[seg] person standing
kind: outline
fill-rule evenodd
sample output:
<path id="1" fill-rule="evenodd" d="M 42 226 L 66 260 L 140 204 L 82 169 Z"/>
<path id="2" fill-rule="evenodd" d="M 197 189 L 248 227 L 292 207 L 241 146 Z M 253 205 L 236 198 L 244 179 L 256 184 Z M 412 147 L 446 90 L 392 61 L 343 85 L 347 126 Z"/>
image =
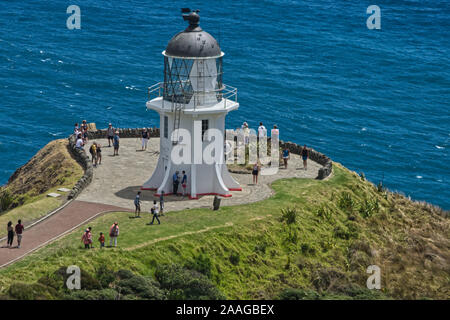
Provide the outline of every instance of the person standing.
<path id="1" fill-rule="evenodd" d="M 135 207 L 135 218 L 140 218 L 141 207 L 141 203 L 140 198 L 141 191 L 138 191 L 137 195 L 136 196 L 134 201 Z"/>
<path id="2" fill-rule="evenodd" d="M 184 197 L 186 193 L 187 181 L 187 176 L 185 171 L 183 169 L 182 173 L 183 175 L 181 183 L 183 192 L 182 193 L 183 197 Z"/>
<path id="3" fill-rule="evenodd" d="M 88 227 L 88 236 L 89 244 L 90 248 L 94 248 L 93 244 L 92 235 L 92 227 Z"/>
<path id="4" fill-rule="evenodd" d="M 19 218 L 17 225 L 15 227 L 15 232 L 17 236 L 17 248 L 20 248 L 22 239 L 22 235 L 24 228 L 24 226 L 22 224 L 20 219 Z"/>
<path id="5" fill-rule="evenodd" d="M 149 133 L 148 133 L 146 128 L 144 128 L 142 134 L 142 151 L 143 151 L 147 149 L 147 146 L 149 138 Z"/>
<path id="6" fill-rule="evenodd" d="M 89 249 L 90 247 L 89 233 L 89 229 L 86 229 L 84 233 L 83 234 L 81 239 L 85 247 L 85 249 Z"/>
<path id="7" fill-rule="evenodd" d="M 288 161 L 290 158 L 290 152 L 288 148 L 286 147 L 285 147 L 282 153 L 282 155 L 284 163 L 285 169 L 287 169 L 288 165 Z"/>
<path id="8" fill-rule="evenodd" d="M 80 133 L 80 130 L 78 124 L 79 123 L 75 123 L 74 132 L 74 134 L 77 138 Z"/>
<path id="9" fill-rule="evenodd" d="M 158 217 L 158 207 L 156 203 L 156 201 L 155 199 L 153 207 L 151 208 L 151 212 L 153 216 L 152 221 L 146 225 L 153 225 L 155 218 L 158 222 L 159 225 L 160 223 L 160 221 Z"/>
<path id="10" fill-rule="evenodd" d="M 247 145 L 249 144 L 249 140 L 250 130 L 247 122 L 244 122 L 242 126 L 242 130 L 244 137 L 244 144 Z"/>
<path id="11" fill-rule="evenodd" d="M 277 125 L 274 125 L 272 130 L 271 131 L 271 138 L 274 139 L 276 138 L 278 141 L 279 137 L 279 128 L 278 130 Z"/>
<path id="12" fill-rule="evenodd" d="M 114 138 L 113 136 L 114 153 L 113 155 L 115 156 L 116 154 L 118 157 L 119 153 L 119 143 L 120 139 L 119 135 L 119 131 L 115 131 Z"/>
<path id="13" fill-rule="evenodd" d="M 258 162 L 256 162 L 253 166 L 252 173 L 253 179 L 253 183 L 255 186 L 258 182 L 258 176 L 260 167 L 259 166 Z"/>
<path id="14" fill-rule="evenodd" d="M 309 152 L 305 144 L 304 146 L 301 153 L 303 162 L 304 169 L 306 172 L 307 168 L 307 160 L 309 157 Z"/>
<path id="15" fill-rule="evenodd" d="M 98 166 L 97 165 L 97 145 L 94 141 L 89 150 L 89 151 L 92 157 L 92 162 L 94 167 Z"/>
<path id="16" fill-rule="evenodd" d="M 176 171 L 173 176 L 173 194 L 176 195 L 177 195 L 178 188 L 179 182 L 179 171 Z"/>
<path id="17" fill-rule="evenodd" d="M 108 147 L 111 147 L 111 142 L 113 142 L 114 136 L 114 128 L 113 128 L 111 123 L 109 123 L 107 130 Z"/>
<path id="18" fill-rule="evenodd" d="M 99 236 L 98 240 L 100 243 L 100 249 L 104 248 L 105 244 L 105 237 L 102 232 L 100 232 L 100 236 Z"/>
<path id="19" fill-rule="evenodd" d="M 260 124 L 258 128 L 258 137 L 259 139 L 263 138 L 267 136 L 267 130 L 261 121 Z"/>
<path id="20" fill-rule="evenodd" d="M 7 244 L 9 248 L 11 248 L 13 243 L 14 235 L 14 229 L 10 220 L 7 225 Z"/>
<path id="21" fill-rule="evenodd" d="M 159 198 L 160 202 L 160 216 L 163 216 L 164 215 L 163 210 L 164 212 L 164 191 L 162 190 Z"/>
<path id="22" fill-rule="evenodd" d="M 102 157 L 101 149 L 101 145 L 99 144 L 97 144 L 97 164 L 100 165 L 101 165 Z"/>
<path id="23" fill-rule="evenodd" d="M 112 247 L 112 243 L 114 242 L 114 246 L 117 247 L 117 239 L 119 235 L 119 229 L 118 222 L 113 222 L 115 223 L 111 226 L 109 234 L 110 238 L 110 247 Z"/>

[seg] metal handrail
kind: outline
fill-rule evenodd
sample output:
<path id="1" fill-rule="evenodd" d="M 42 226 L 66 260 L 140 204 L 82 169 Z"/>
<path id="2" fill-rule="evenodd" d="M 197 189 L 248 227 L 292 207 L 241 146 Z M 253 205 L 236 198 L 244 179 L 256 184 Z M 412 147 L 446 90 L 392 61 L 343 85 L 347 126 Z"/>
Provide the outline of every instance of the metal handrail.
<path id="1" fill-rule="evenodd" d="M 220 99 L 224 101 L 224 108 L 226 108 L 226 104 L 227 100 L 234 100 L 234 102 L 237 102 L 237 88 L 224 84 L 222 88 L 208 91 L 193 91 L 194 103 L 194 110 L 198 106 L 197 99 L 200 96 L 204 96 L 212 94 L 219 95 Z M 148 99 L 149 101 L 155 98 L 162 97 L 163 95 L 164 82 L 159 82 L 149 87 L 148 88 Z"/>

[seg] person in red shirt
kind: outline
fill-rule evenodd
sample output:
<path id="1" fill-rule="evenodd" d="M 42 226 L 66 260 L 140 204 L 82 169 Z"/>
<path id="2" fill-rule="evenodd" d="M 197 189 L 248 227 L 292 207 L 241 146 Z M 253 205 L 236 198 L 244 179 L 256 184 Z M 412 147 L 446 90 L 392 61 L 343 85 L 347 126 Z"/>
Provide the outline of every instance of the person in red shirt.
<path id="1" fill-rule="evenodd" d="M 105 237 L 101 231 L 100 236 L 98 239 L 98 240 L 100 243 L 100 249 L 104 248 L 105 244 Z"/>
<path id="2" fill-rule="evenodd" d="M 24 226 L 22 224 L 20 219 L 19 218 L 17 225 L 15 226 L 15 230 L 17 237 L 17 248 L 20 248 L 22 239 L 22 235 L 24 228 Z"/>

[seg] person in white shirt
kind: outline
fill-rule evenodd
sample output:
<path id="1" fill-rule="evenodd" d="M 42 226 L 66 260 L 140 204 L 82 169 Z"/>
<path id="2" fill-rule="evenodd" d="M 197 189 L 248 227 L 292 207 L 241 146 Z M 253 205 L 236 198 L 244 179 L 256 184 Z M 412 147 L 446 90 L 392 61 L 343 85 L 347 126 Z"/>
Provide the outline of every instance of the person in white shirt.
<path id="1" fill-rule="evenodd" d="M 263 124 L 264 123 L 260 122 L 260 126 L 258 128 L 258 136 L 259 138 L 264 137 L 267 135 L 267 130 Z"/>
<path id="2" fill-rule="evenodd" d="M 81 134 L 79 134 L 76 142 L 76 148 L 83 149 L 84 143 L 82 137 L 81 139 Z"/>
<path id="3" fill-rule="evenodd" d="M 248 125 L 247 122 L 244 122 L 241 128 L 244 136 L 244 143 L 246 146 L 249 142 L 249 140 L 250 130 Z"/>

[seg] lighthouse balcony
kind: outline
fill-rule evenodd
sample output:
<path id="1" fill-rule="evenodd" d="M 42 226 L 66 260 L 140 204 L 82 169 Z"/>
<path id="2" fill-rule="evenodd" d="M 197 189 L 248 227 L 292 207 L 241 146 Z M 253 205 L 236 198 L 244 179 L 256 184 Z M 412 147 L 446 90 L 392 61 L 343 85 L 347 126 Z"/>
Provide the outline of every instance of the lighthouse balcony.
<path id="1" fill-rule="evenodd" d="M 228 112 L 236 109 L 240 106 L 237 100 L 237 88 L 232 87 L 224 84 L 221 89 L 210 91 L 198 91 L 182 92 L 170 95 L 164 95 L 164 83 L 160 82 L 148 88 L 148 102 L 146 103 L 147 109 L 151 109 L 156 111 L 171 112 L 181 109 L 185 113 L 195 113 L 199 112 L 204 113 L 217 113 Z"/>

